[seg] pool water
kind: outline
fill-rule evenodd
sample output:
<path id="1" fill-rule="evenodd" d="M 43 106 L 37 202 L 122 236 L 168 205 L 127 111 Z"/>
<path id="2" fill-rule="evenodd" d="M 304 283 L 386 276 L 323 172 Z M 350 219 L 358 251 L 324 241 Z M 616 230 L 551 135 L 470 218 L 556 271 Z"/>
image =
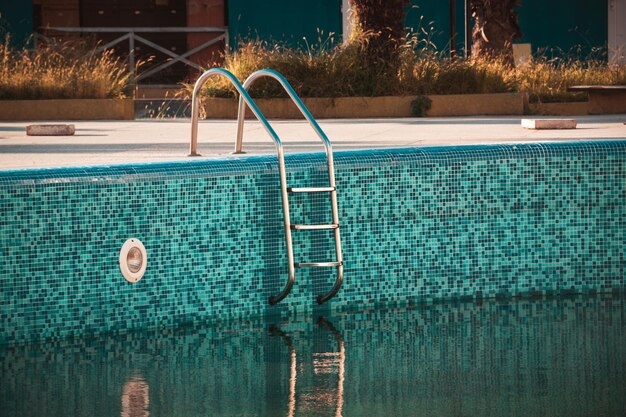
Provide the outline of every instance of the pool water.
<path id="1" fill-rule="evenodd" d="M 593 295 L 560 299 L 512 300 L 422 305 L 399 309 L 337 313 L 329 317 L 309 316 L 274 322 L 270 319 L 141 333 L 5 347 L 0 348 L 0 415 L 8 416 L 462 416 L 626 416 L 626 298 L 622 295 Z"/>

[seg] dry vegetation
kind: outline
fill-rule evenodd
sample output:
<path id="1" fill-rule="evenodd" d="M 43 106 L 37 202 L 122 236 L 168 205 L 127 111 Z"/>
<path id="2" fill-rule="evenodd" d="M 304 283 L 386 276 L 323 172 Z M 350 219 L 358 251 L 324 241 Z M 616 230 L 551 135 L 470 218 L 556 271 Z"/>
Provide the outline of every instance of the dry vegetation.
<path id="1" fill-rule="evenodd" d="M 301 96 L 314 97 L 449 94 L 528 92 L 532 101 L 574 101 L 586 99 L 584 94 L 566 92 L 567 86 L 592 84 L 605 85 L 626 85 L 626 67 L 610 66 L 604 61 L 596 59 L 582 60 L 557 58 L 553 59 L 536 58 L 524 66 L 516 68 L 499 59 L 453 59 L 426 48 L 416 48 L 416 42 L 409 42 L 402 48 L 400 68 L 396 76 L 381 76 L 371 67 L 358 44 L 359 40 L 355 40 L 347 46 L 311 50 L 293 49 L 278 45 L 271 45 L 257 41 L 243 44 L 236 50 L 226 54 L 223 66 L 243 81 L 253 71 L 264 68 L 273 68 L 284 74 Z M 208 81 L 203 93 L 211 96 L 234 97 L 234 91 L 224 79 L 215 78 Z M 251 95 L 258 97 L 278 97 L 284 95 L 272 80 L 261 80 L 252 88 Z"/>
<path id="2" fill-rule="evenodd" d="M 306 97 L 327 97 L 523 92 L 529 93 L 531 101 L 561 101 L 584 100 L 585 94 L 566 92 L 567 86 L 588 84 L 609 85 L 626 85 L 626 67 L 610 66 L 601 60 L 547 59 L 537 58 L 521 68 L 515 68 L 498 59 L 452 59 L 429 48 L 427 43 L 421 44 L 413 37 L 401 48 L 399 69 L 395 75 L 382 74 L 370 64 L 362 46 L 368 37 L 361 35 L 345 46 L 331 47 L 333 41 L 319 42 L 317 48 L 297 49 L 255 41 L 243 44 L 235 51 L 227 52 L 223 66 L 243 80 L 254 71 L 263 68 L 272 68 L 284 74 L 299 94 Z M 0 45 L 0 99 L 91 98 L 111 98 L 131 96 L 131 77 L 125 62 L 110 52 L 99 53 L 83 44 L 70 43 L 42 46 L 34 50 L 14 50 L 8 47 L 8 41 Z M 234 97 L 234 89 L 223 79 L 215 78 L 208 81 L 203 92 L 209 96 Z M 258 80 L 250 94 L 256 97 L 281 97 L 283 93 L 274 80 Z"/>
<path id="3" fill-rule="evenodd" d="M 536 59 L 525 67 L 512 71 L 517 91 L 529 92 L 531 102 L 540 101 L 544 102 L 577 101 L 586 99 L 586 93 L 567 93 L 567 87 L 577 85 L 626 85 L 626 66 L 612 66 L 601 60 L 591 59 L 583 61 L 570 59 L 571 60 L 555 59 L 550 60 L 542 59 Z"/>
<path id="4" fill-rule="evenodd" d="M 124 62 L 110 51 L 96 54 L 95 49 L 76 42 L 41 46 L 34 50 L 15 50 L 11 48 L 7 39 L 4 44 L 0 44 L 0 99 L 41 99 L 64 98 L 121 98 L 129 95 L 131 76 Z"/>

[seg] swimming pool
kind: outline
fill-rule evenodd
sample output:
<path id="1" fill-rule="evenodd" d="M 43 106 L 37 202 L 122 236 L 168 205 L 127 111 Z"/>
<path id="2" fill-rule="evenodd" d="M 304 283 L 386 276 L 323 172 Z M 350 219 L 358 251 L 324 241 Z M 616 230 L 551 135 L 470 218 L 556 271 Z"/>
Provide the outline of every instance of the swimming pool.
<path id="1" fill-rule="evenodd" d="M 365 310 L 359 312 L 269 321 L 261 319 L 210 326 L 195 326 L 151 332 L 136 332 L 117 336 L 73 339 L 43 344 L 1 347 L 0 416 L 144 416 L 407 416 L 623 416 L 626 409 L 626 300 L 623 296 L 597 295 L 535 300 L 468 302 L 452 302 L 399 309 Z"/>
<path id="2" fill-rule="evenodd" d="M 317 307 L 313 297 L 328 290 L 334 281 L 334 271 L 301 270 L 292 293 L 277 306 L 268 306 L 267 298 L 281 289 L 286 277 L 286 256 L 276 158 L 268 156 L 134 165 L 6 171 L 0 172 L 0 243 L 1 345 L 132 331 L 237 319 L 335 313 L 356 308 L 398 306 L 439 301 L 585 293 L 621 293 L 625 288 L 626 209 L 625 140 L 564 143 L 421 148 L 337 152 L 335 158 L 346 280 L 342 289 L 329 303 Z M 327 182 L 323 154 L 305 154 L 287 157 L 290 186 L 313 186 Z M 141 239 L 147 249 L 148 263 L 145 277 L 134 285 L 121 276 L 118 260 L 121 245 L 129 238 Z M 299 234 L 295 240 L 295 258 L 322 261 L 333 256 L 327 230 Z M 328 222 L 328 201 L 324 195 L 292 200 L 292 217 L 315 223 Z"/>
<path id="3" fill-rule="evenodd" d="M 626 412 L 626 216 L 626 140 L 569 143 L 415 148 L 335 153 L 335 161 L 346 280 L 336 297 L 320 307 L 313 298 L 331 288 L 335 271 L 299 270 L 293 292 L 275 307 L 266 301 L 284 285 L 287 269 L 276 158 L 266 156 L 134 165 L 0 171 L 0 416 L 332 415 L 519 416 L 599 415 L 620 416 Z M 324 156 L 318 153 L 287 157 L 290 186 L 321 186 L 327 181 Z M 121 277 L 119 251 L 129 237 L 144 242 L 148 261 L 145 277 L 133 285 Z M 323 262 L 334 255 L 327 230 L 294 235 L 296 258 Z M 296 196 L 291 201 L 294 221 L 326 223 L 329 215 L 327 196 Z"/>

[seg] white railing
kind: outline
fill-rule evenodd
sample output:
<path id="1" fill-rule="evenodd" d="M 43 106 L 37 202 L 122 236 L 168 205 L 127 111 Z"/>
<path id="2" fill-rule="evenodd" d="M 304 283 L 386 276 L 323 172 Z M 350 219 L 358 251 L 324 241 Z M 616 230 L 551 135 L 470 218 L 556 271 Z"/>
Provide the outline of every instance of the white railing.
<path id="1" fill-rule="evenodd" d="M 196 69 L 200 71 L 205 71 L 200 65 L 188 59 L 191 56 L 223 40 L 228 51 L 228 27 L 46 27 L 42 30 L 66 33 L 83 33 L 90 34 L 113 33 L 120 33 L 120 36 L 101 46 L 96 50 L 100 52 L 110 48 L 124 41 L 128 41 L 129 55 L 129 66 L 132 76 L 137 82 L 153 75 L 179 62 Z M 140 35 L 146 33 L 218 33 L 220 35 L 193 48 L 181 54 L 178 54 L 163 47 L 151 41 Z M 139 74 L 135 74 L 135 43 L 142 43 L 172 58 L 169 60 Z"/>

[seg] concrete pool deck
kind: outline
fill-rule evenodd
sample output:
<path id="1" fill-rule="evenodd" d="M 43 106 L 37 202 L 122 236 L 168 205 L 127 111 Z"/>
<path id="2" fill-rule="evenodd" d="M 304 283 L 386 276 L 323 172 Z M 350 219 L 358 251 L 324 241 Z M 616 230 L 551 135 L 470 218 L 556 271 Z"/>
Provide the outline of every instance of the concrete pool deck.
<path id="1" fill-rule="evenodd" d="M 34 168 L 117 164 L 185 160 L 189 151 L 190 119 L 164 120 L 47 122 L 40 123 L 70 123 L 76 126 L 75 136 L 50 136 L 44 137 L 26 136 L 25 126 L 39 122 L 0 122 L 0 170 Z M 335 151 L 376 148 L 511 143 L 530 143 L 548 141 L 574 141 L 600 139 L 626 139 L 626 114 L 595 116 L 577 116 L 578 126 L 576 130 L 528 130 L 521 127 L 521 118 L 541 118 L 537 116 L 376 119 L 320 119 L 319 123 L 332 142 Z M 198 151 L 206 158 L 228 156 L 235 146 L 236 120 L 208 120 L 200 122 Z M 283 141 L 286 153 L 318 152 L 324 149 L 306 121 L 272 121 L 275 129 Z M 275 153 L 274 144 L 258 122 L 246 121 L 243 149 L 250 155 Z"/>

